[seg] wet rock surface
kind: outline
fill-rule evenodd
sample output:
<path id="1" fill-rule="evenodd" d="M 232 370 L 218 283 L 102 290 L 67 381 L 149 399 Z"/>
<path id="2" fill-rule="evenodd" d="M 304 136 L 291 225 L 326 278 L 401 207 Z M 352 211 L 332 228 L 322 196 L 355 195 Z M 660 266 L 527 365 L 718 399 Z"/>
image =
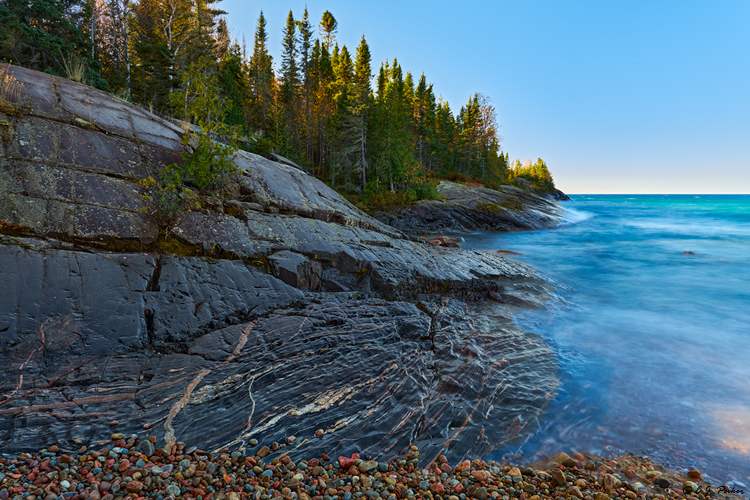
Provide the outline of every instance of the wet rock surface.
<path id="1" fill-rule="evenodd" d="M 437 189 L 443 200 L 427 200 L 390 212 L 381 211 L 373 214 L 378 219 L 400 230 L 415 234 L 433 234 L 449 232 L 467 232 L 485 230 L 496 230 L 500 231 L 553 228 L 559 225 L 563 217 L 563 210 L 555 203 L 554 199 L 567 199 L 510 186 L 503 186 L 498 190 L 461 184 L 448 181 L 441 181 Z"/>
<path id="2" fill-rule="evenodd" d="M 171 233 L 182 255 L 159 252 L 157 223 L 143 211 L 141 180 L 180 158 L 182 130 L 138 108 L 80 84 L 14 67 L 15 77 L 25 85 L 14 112 L 0 115 L 5 125 L 0 154 L 0 290 L 0 362 L 6 368 L 0 378 L 0 447 L 5 451 L 38 449 L 51 443 L 71 448 L 82 442 L 106 441 L 114 428 L 127 433 L 153 433 L 158 448 L 180 441 L 211 450 L 226 445 L 239 448 L 254 439 L 280 442 L 289 435 L 298 436 L 293 447 L 300 452 L 367 453 L 379 458 L 418 442 L 426 456 L 482 454 L 528 434 L 556 389 L 554 357 L 538 338 L 517 331 L 509 319 L 516 307 L 535 307 L 544 302 L 550 286 L 533 270 L 495 254 L 427 244 L 365 214 L 298 167 L 242 152 L 236 160 L 239 171 L 224 198 L 206 198 L 203 209 L 190 212 Z"/>

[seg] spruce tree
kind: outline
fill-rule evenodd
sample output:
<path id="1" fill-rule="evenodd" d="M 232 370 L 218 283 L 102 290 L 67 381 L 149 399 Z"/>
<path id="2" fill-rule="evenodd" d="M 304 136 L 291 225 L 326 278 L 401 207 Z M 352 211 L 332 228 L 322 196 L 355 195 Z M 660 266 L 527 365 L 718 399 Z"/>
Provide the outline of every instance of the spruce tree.
<path id="1" fill-rule="evenodd" d="M 325 48 L 330 51 L 336 35 L 335 34 L 337 30 L 338 24 L 334 16 L 328 10 L 323 13 L 322 19 L 319 25 L 321 34 Z"/>
<path id="2" fill-rule="evenodd" d="M 273 111 L 274 91 L 274 77 L 272 65 L 272 57 L 268 54 L 266 23 L 262 10 L 256 25 L 253 54 L 250 63 L 249 75 L 250 85 L 250 98 L 249 105 L 250 127 L 257 132 L 268 134 L 271 129 L 271 119 Z"/>

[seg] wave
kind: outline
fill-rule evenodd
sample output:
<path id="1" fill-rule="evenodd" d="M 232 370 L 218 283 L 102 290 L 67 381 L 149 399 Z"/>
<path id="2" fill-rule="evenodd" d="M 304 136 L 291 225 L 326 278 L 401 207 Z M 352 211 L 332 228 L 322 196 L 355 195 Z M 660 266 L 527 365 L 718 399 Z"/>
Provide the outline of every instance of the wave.
<path id="1" fill-rule="evenodd" d="M 563 213 L 562 220 L 560 225 L 570 225 L 579 223 L 594 217 L 594 213 L 588 212 L 567 207 L 563 207 Z"/>

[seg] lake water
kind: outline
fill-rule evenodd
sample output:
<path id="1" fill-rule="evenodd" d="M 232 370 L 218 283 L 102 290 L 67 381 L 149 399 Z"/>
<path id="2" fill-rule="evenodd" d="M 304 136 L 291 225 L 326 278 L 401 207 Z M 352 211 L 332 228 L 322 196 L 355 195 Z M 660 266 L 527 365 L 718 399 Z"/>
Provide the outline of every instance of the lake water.
<path id="1" fill-rule="evenodd" d="M 750 485 L 750 196 L 690 195 L 580 195 L 563 204 L 572 222 L 555 230 L 508 233 L 480 233 L 467 236 L 465 247 L 520 252 L 515 258 L 527 262 L 556 281 L 558 292 L 545 309 L 524 313 L 516 320 L 528 331 L 543 335 L 558 357 L 561 389 L 538 431 L 524 443 L 504 450 L 531 461 L 564 451 L 598 452 L 606 455 L 629 452 L 645 455 L 666 466 L 680 468 L 695 467 L 717 485 L 733 480 Z"/>

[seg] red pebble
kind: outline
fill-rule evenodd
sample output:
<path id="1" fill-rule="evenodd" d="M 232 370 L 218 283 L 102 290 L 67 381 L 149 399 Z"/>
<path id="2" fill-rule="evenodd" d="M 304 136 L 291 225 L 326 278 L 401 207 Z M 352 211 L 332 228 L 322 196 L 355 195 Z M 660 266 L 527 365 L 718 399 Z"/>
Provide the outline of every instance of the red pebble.
<path id="1" fill-rule="evenodd" d="M 355 459 L 346 457 L 342 456 L 341 455 L 338 459 L 341 469 L 347 469 L 352 466 L 354 465 Z"/>
<path id="2" fill-rule="evenodd" d="M 285 456 L 281 458 L 281 463 L 285 465 L 288 465 L 290 462 L 291 464 L 291 457 L 287 456 Z"/>
<path id="3" fill-rule="evenodd" d="M 440 470 L 445 473 L 450 474 L 452 473 L 452 467 L 447 463 L 444 463 L 440 464 Z"/>
<path id="4" fill-rule="evenodd" d="M 59 448 L 57 445 L 53 445 L 48 448 L 48 452 L 53 453 L 57 453 L 59 452 Z"/>
<path id="5" fill-rule="evenodd" d="M 330 461 L 330 457 L 327 454 L 323 453 L 322 452 L 321 457 L 323 460 L 324 461 Z"/>
<path id="6" fill-rule="evenodd" d="M 430 484 L 429 488 L 432 494 L 435 495 L 443 495 L 445 491 L 445 489 L 442 483 L 438 482 Z"/>
<path id="7" fill-rule="evenodd" d="M 459 482 L 459 483 L 455 485 L 454 490 L 455 493 L 460 495 L 460 494 L 464 492 L 464 488 L 463 484 Z"/>
<path id="8" fill-rule="evenodd" d="M 360 459 L 360 454 L 358 453 L 354 453 L 352 456 L 352 458 L 356 460 L 356 459 Z"/>
<path id="9" fill-rule="evenodd" d="M 586 460 L 585 456 L 580 453 L 573 453 L 572 457 L 576 460 L 579 461 L 584 461 Z"/>
<path id="10" fill-rule="evenodd" d="M 60 458 L 60 462 L 65 463 L 72 463 L 74 459 L 71 456 L 67 455 L 62 455 Z"/>
<path id="11" fill-rule="evenodd" d="M 119 463 L 118 467 L 118 471 L 122 472 L 128 469 L 131 465 L 129 460 L 127 459 L 122 459 Z"/>

